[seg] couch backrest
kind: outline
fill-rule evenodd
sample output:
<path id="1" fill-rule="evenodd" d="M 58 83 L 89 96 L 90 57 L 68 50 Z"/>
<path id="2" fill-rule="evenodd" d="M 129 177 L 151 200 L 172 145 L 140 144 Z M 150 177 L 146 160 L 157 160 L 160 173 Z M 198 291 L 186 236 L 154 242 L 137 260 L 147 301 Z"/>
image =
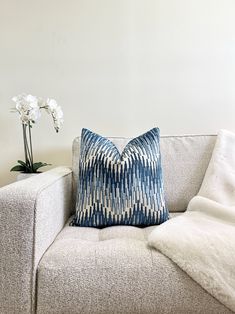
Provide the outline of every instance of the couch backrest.
<path id="1" fill-rule="evenodd" d="M 161 151 L 164 182 L 166 202 L 168 207 L 171 212 L 181 212 L 186 210 L 187 205 L 191 198 L 197 194 L 201 185 L 204 175 L 211 157 L 212 151 L 214 147 L 216 136 L 214 135 L 189 135 L 184 136 L 162 136 L 160 142 Z M 80 143 L 80 138 L 76 137 L 73 143 L 73 163 L 74 185 L 74 189 L 76 192 L 76 186 L 78 174 Z M 130 138 L 113 138 L 109 138 L 117 147 L 121 152 L 130 139 Z"/>

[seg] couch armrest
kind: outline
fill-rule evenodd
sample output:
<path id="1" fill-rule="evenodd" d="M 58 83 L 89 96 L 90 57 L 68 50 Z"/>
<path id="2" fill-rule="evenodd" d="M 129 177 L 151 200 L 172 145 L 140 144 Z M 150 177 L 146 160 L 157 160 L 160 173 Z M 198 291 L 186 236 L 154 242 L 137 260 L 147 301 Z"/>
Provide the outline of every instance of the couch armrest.
<path id="1" fill-rule="evenodd" d="M 34 313 L 35 303 L 36 270 L 39 262 L 44 253 L 51 244 L 64 225 L 70 215 L 73 208 L 72 195 L 72 172 L 70 168 L 58 167 L 37 176 L 11 184 L 0 189 L 0 314 L 19 313 Z"/>

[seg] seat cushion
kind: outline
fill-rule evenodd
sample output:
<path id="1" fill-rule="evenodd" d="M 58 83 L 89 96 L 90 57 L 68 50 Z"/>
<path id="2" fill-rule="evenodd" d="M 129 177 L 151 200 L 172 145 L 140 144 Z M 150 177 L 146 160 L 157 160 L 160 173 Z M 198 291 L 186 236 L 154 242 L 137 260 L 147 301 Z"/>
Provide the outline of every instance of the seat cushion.
<path id="1" fill-rule="evenodd" d="M 98 229 L 86 227 L 71 227 L 67 224 L 40 261 L 37 277 L 37 313 L 49 314 L 54 313 L 60 314 L 87 313 L 171 313 L 180 314 L 185 313 L 189 314 L 202 313 L 212 314 L 232 313 L 205 291 L 176 265 L 170 260 L 159 252 L 147 246 L 147 237 L 151 231 L 159 226 L 140 228 L 132 226 L 114 226 L 103 229 Z"/>

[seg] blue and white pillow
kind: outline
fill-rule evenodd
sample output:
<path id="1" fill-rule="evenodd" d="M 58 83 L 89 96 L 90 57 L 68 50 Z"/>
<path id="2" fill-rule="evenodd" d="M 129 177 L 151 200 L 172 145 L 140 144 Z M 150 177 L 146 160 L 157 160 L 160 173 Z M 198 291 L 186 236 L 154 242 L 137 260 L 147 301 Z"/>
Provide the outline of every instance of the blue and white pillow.
<path id="1" fill-rule="evenodd" d="M 92 132 L 87 129 L 82 129 L 78 187 L 77 193 L 76 214 L 71 224 L 74 226 L 97 227 L 102 227 L 114 225 L 127 225 L 144 226 L 160 224 L 168 219 L 168 210 L 165 204 L 163 185 L 159 137 L 159 128 L 154 128 L 146 133 L 130 141 L 120 154 L 117 148 L 110 140 Z"/>

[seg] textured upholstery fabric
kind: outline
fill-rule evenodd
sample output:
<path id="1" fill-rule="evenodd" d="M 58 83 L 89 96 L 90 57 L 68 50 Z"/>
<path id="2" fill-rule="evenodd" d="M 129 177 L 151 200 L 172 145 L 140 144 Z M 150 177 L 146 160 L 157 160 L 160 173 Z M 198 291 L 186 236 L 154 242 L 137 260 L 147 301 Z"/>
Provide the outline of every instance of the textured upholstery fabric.
<path id="1" fill-rule="evenodd" d="M 120 153 L 115 145 L 110 140 L 87 129 L 82 129 L 81 140 L 81 145 L 77 194 L 76 216 L 72 223 L 73 226 L 98 227 L 104 227 L 112 225 L 130 225 L 143 226 L 160 224 L 168 219 L 168 211 L 165 204 L 162 175 L 161 159 L 159 141 L 159 129 L 155 128 L 133 139 L 125 146 L 124 150 Z"/>
<path id="2" fill-rule="evenodd" d="M 0 314 L 21 314 L 34 313 L 36 272 L 38 269 L 37 282 L 37 305 L 38 313 L 48 314 L 99 313 L 127 313 L 212 314 L 226 314 L 232 313 L 208 294 L 167 258 L 158 252 L 147 247 L 146 239 L 152 227 L 141 229 L 135 227 L 119 226 L 110 227 L 102 230 L 91 228 L 75 228 L 67 226 L 59 233 L 75 205 L 71 195 L 71 173 L 70 169 L 58 168 L 35 177 L 0 188 Z M 163 170 L 167 200 L 171 210 L 182 211 L 186 208 L 188 201 L 197 193 L 211 156 L 216 137 L 212 136 L 188 136 L 186 137 L 162 137 L 161 144 Z M 129 139 L 118 139 L 115 143 L 121 151 Z M 79 138 L 73 142 L 74 157 L 79 154 Z M 76 162 L 74 177 L 78 175 Z"/>
<path id="3" fill-rule="evenodd" d="M 0 189 L 0 296 L 0 314 L 25 314 L 34 312 L 36 271 L 38 263 L 44 253 L 51 244 L 64 225 L 70 215 L 72 190 L 72 180 L 71 169 L 61 167 L 46 172 L 35 177 L 11 184 Z"/>
<path id="4" fill-rule="evenodd" d="M 101 229 L 81 227 L 74 228 L 66 226 L 58 236 L 55 241 L 45 254 L 39 264 L 38 277 L 37 314 L 71 314 L 80 313 L 84 314 L 93 313 L 105 314 L 114 313 L 124 314 L 129 313 L 149 314 L 153 313 L 164 314 L 227 314 L 232 313 L 206 292 L 195 282 L 172 262 L 167 258 L 157 251 L 147 246 L 147 237 L 152 230 L 157 227 L 138 228 L 133 226 L 114 226 Z"/>
<path id="5" fill-rule="evenodd" d="M 180 212 L 181 211 L 185 211 L 188 203 L 192 197 L 196 195 L 199 189 L 206 170 L 210 160 L 212 151 L 214 147 L 216 136 L 202 135 L 194 136 L 165 136 L 161 137 L 160 142 L 164 183 L 165 196 L 167 205 L 170 211 Z M 80 139 L 78 136 L 73 143 L 73 164 L 74 188 L 76 191 L 76 184 L 78 173 L 78 165 L 80 145 Z M 131 138 L 110 138 L 121 152 L 125 146 L 130 139 Z"/>

